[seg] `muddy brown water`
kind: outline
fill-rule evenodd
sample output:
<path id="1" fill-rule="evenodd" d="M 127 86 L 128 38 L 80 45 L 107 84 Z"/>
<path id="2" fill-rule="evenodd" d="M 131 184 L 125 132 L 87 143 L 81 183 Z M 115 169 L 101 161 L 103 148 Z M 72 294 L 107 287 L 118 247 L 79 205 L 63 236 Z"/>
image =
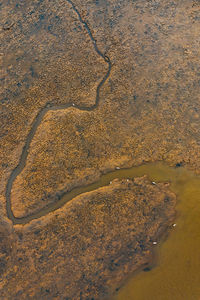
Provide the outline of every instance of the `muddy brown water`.
<path id="1" fill-rule="evenodd" d="M 177 216 L 175 221 L 176 225 L 174 228 L 172 225 L 166 240 L 155 245 L 156 261 L 156 265 L 148 272 L 140 272 L 129 279 L 111 299 L 114 300 L 200 300 L 200 177 L 185 168 L 181 167 L 174 168 L 160 162 L 155 163 L 149 163 L 141 166 L 125 169 L 115 170 L 106 174 L 102 175 L 98 181 L 87 186 L 76 188 L 70 192 L 62 196 L 60 200 L 43 209 L 37 213 L 27 217 L 13 220 L 15 224 L 17 223 L 25 224 L 31 220 L 45 215 L 61 207 L 75 197 L 83 193 L 88 192 L 109 184 L 116 178 L 134 178 L 146 174 L 152 181 L 159 182 L 170 182 L 170 189 L 177 194 Z"/>
<path id="2" fill-rule="evenodd" d="M 129 278 L 120 290 L 110 299 L 115 300 L 200 300 L 200 177 L 184 168 L 171 168 L 165 165 L 159 163 L 157 164 L 150 164 L 135 168 L 133 173 L 138 176 L 146 174 L 154 181 L 160 182 L 165 181 L 171 182 L 171 190 L 177 194 L 177 216 L 175 222 L 176 226 L 172 227 L 166 240 L 154 246 L 157 258 L 156 266 L 148 272 L 141 272 Z M 131 169 L 125 174 L 130 175 Z"/>
<path id="3" fill-rule="evenodd" d="M 9 179 L 6 190 L 7 208 L 8 217 L 12 220 L 14 224 L 24 224 L 36 218 L 43 216 L 60 207 L 73 198 L 78 195 L 98 188 L 106 185 L 115 178 L 131 178 L 146 174 L 150 177 L 152 181 L 159 182 L 167 181 L 171 183 L 171 189 L 178 196 L 176 226 L 171 228 L 168 238 L 163 242 L 155 246 L 158 258 L 157 265 L 150 272 L 141 272 L 128 280 L 112 300 L 196 300 L 200 300 L 200 177 L 195 176 L 193 173 L 183 168 L 172 168 L 160 163 L 145 165 L 128 169 L 117 170 L 101 176 L 98 182 L 85 187 L 77 188 L 65 195 L 57 202 L 43 209 L 39 212 L 30 216 L 19 219 L 15 218 L 12 212 L 10 200 L 10 195 L 13 183 L 16 178 L 24 168 L 28 154 L 29 147 L 37 128 L 47 111 L 52 110 L 65 109 L 74 105 L 68 104 L 61 106 L 52 106 L 48 103 L 37 115 L 27 138 L 19 163 L 13 171 Z M 97 46 L 96 41 L 91 32 L 87 24 L 82 18 L 79 12 L 72 1 L 68 0 L 79 19 L 87 31 L 95 50 L 104 60 L 108 68 L 107 72 L 97 87 L 95 104 L 90 107 L 83 107 L 75 106 L 76 109 L 88 111 L 92 111 L 98 106 L 99 100 L 99 93 L 101 88 L 110 75 L 111 67 L 110 59 L 101 52 Z"/>

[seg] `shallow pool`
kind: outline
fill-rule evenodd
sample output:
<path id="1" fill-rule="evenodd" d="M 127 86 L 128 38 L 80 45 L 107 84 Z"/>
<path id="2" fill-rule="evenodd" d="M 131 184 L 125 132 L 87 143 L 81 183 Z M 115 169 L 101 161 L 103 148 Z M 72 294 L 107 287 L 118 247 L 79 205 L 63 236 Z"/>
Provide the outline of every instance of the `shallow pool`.
<path id="1" fill-rule="evenodd" d="M 171 168 L 161 163 L 144 165 L 140 167 L 128 170 L 124 170 L 126 177 L 138 176 L 146 174 L 154 181 L 167 181 L 171 182 L 171 190 L 175 192 L 177 196 L 177 216 L 175 222 L 177 226 L 172 227 L 167 238 L 161 243 L 155 246 L 157 258 L 156 266 L 148 272 L 143 271 L 129 278 L 122 288 L 113 296 L 112 300 L 200 300 L 200 177 L 195 176 L 193 173 L 181 167 L 175 168 Z"/>

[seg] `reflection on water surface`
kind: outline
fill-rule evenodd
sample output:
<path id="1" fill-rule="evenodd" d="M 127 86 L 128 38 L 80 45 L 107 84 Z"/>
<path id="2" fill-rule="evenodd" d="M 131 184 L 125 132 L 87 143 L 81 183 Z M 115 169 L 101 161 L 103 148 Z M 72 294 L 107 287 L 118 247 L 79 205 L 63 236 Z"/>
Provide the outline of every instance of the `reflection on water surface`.
<path id="1" fill-rule="evenodd" d="M 129 280 L 112 299 L 115 300 L 200 300 L 200 177 L 195 176 L 193 173 L 181 167 L 175 168 L 171 168 L 160 164 L 148 165 L 143 166 L 134 169 L 135 175 L 148 174 L 151 179 L 155 181 L 171 181 L 171 190 L 178 195 L 176 226 L 172 228 L 166 241 L 161 244 L 156 246 L 158 258 L 158 265 L 149 272 L 141 272 Z M 128 170 L 126 175 L 129 176 Z"/>

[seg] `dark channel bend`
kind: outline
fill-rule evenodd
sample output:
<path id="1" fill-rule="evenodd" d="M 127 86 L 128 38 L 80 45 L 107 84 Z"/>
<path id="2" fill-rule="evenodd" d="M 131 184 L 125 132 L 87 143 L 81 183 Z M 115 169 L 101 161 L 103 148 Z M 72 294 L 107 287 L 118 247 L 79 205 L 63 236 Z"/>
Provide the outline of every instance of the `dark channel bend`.
<path id="1" fill-rule="evenodd" d="M 107 72 L 98 85 L 96 91 L 96 96 L 95 103 L 90 106 L 82 106 L 76 105 L 72 103 L 57 105 L 52 105 L 51 103 L 47 103 L 39 112 L 35 118 L 33 122 L 30 130 L 27 136 L 26 141 L 21 154 L 18 165 L 16 167 L 11 173 L 8 180 L 6 187 L 6 205 L 7 215 L 10 220 L 12 220 L 13 224 L 25 224 L 36 218 L 42 217 L 40 213 L 36 212 L 21 218 L 16 218 L 13 213 L 11 205 L 11 192 L 13 184 L 17 176 L 21 173 L 25 166 L 31 142 L 35 134 L 38 127 L 42 121 L 45 114 L 49 111 L 55 111 L 61 109 L 65 109 L 71 107 L 75 108 L 82 111 L 92 111 L 98 107 L 100 98 L 100 90 L 103 85 L 106 81 L 110 75 L 111 69 L 111 63 L 110 58 L 103 53 L 101 51 L 98 47 L 96 40 L 93 35 L 87 23 L 83 19 L 79 11 L 71 0 L 66 0 L 71 6 L 71 7 L 78 17 L 80 22 L 82 23 L 86 30 L 89 36 L 94 48 L 98 55 L 102 57 L 107 64 L 108 68 Z M 41 210 L 44 211 L 44 215 L 51 211 L 49 210 L 45 211 L 45 207 Z"/>

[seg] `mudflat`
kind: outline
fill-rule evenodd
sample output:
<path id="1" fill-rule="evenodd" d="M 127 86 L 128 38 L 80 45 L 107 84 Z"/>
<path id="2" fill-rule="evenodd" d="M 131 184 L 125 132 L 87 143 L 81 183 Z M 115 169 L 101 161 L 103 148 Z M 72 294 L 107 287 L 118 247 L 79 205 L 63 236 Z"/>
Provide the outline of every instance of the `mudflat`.
<path id="1" fill-rule="evenodd" d="M 78 196 L 56 211 L 23 226 L 15 224 L 15 230 L 3 237 L 1 244 L 2 259 L 1 272 L 2 276 L 1 297 L 12 299 L 67 299 L 99 299 L 113 293 L 130 273 L 152 260 L 152 248 L 154 242 L 159 240 L 160 236 L 167 229 L 169 224 L 173 222 L 176 196 L 170 191 L 167 184 L 162 183 L 155 185 L 144 176 L 129 180 L 113 179 L 112 184 Z"/>
<path id="2" fill-rule="evenodd" d="M 154 2 L 144 1 L 69 1 L 54 3 L 46 1 L 35 1 L 23 3 L 4 1 L 2 9 L 1 26 L 2 97 L 0 105 L 0 164 L 1 254 L 1 294 L 8 299 L 46 298 L 95 299 L 114 289 L 131 272 L 145 263 L 151 258 L 149 244 L 153 237 L 170 224 L 174 215 L 174 196 L 165 185 L 155 186 L 145 178 L 134 180 L 130 187 L 122 181 L 114 184 L 125 186 L 119 194 L 112 185 L 79 196 L 55 211 L 25 225 L 13 225 L 15 218 L 22 218 L 38 212 L 55 201 L 64 193 L 98 180 L 101 175 L 117 168 L 137 166 L 143 163 L 162 160 L 173 166 L 185 166 L 199 174 L 200 126 L 199 109 L 199 28 L 200 17 L 199 2 L 187 0 L 172 2 L 166 0 Z M 86 217 L 74 223 L 69 219 L 72 210 L 74 215 L 83 213 L 88 217 L 93 206 L 96 210 L 94 224 Z M 93 228 L 87 235 L 89 242 L 77 254 L 75 249 L 84 236 L 82 228 Z M 99 200 L 105 208 L 112 202 L 112 213 L 105 211 L 105 225 L 98 224 L 98 216 L 103 218 Z M 65 237 L 74 229 L 76 233 L 74 244 Z M 98 246 L 94 252 L 96 226 L 98 231 Z M 101 249 L 106 262 L 98 262 L 98 256 Z M 130 206 L 130 215 L 125 217 L 123 208 Z M 91 253 L 94 253 L 91 265 L 93 272 L 85 266 L 90 264 Z M 121 216 L 116 225 L 112 223 L 115 215 Z M 135 235 L 127 234 L 129 226 L 134 229 Z M 81 284 L 72 287 L 72 278 Z M 70 277 L 70 268 L 74 269 L 74 277 Z M 142 180 L 142 185 L 136 186 L 136 180 Z M 143 215 L 145 198 L 147 214 Z M 39 227 L 39 233 L 35 234 L 34 226 Z M 81 260 L 78 270 L 78 255 Z M 43 287 L 46 278 L 48 287 Z M 56 282 L 53 289 L 48 286 Z M 63 238 L 62 229 L 67 233 Z M 142 239 L 142 247 L 137 248 Z M 61 269 L 56 269 L 58 262 Z M 139 194 L 142 188 L 144 195 Z M 120 227 L 121 233 L 117 236 Z"/>

